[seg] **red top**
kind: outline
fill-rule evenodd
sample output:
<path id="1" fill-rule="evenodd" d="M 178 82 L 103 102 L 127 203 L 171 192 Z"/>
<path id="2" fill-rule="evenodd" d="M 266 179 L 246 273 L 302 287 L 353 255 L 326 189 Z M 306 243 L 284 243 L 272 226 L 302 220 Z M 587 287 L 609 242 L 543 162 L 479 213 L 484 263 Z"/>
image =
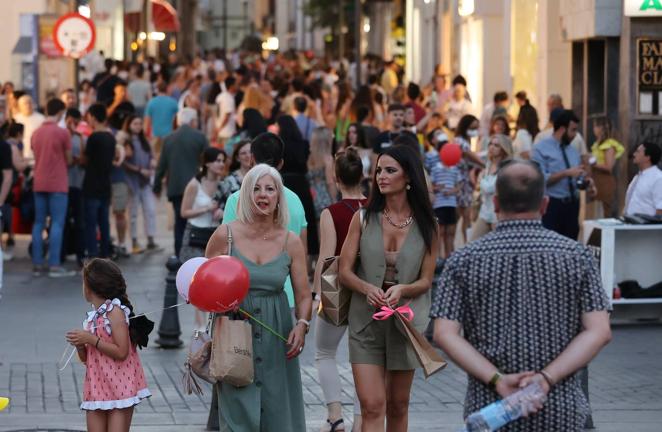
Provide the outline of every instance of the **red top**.
<path id="1" fill-rule="evenodd" d="M 341 250 L 348 232 L 351 221 L 354 214 L 360 207 L 365 205 L 367 201 L 366 199 L 344 199 L 329 206 L 328 209 L 331 214 L 336 232 L 336 239 L 337 239 L 335 255 L 338 256 Z"/>
<path id="2" fill-rule="evenodd" d="M 71 139 L 68 130 L 61 128 L 55 123 L 49 120 L 44 122 L 33 134 L 31 138 L 31 144 L 35 160 L 34 171 L 34 192 L 55 192 L 68 193 L 68 169 L 66 157 L 66 152 L 72 149 Z"/>

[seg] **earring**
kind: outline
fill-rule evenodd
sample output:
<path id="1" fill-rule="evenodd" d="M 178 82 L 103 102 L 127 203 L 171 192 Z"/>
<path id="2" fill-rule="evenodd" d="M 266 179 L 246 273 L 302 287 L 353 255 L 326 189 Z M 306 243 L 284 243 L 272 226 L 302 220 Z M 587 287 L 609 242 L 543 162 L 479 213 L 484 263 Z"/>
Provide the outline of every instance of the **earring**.
<path id="1" fill-rule="evenodd" d="M 406 188 L 407 191 L 411 190 L 411 186 L 412 185 L 408 184 L 407 183 Z"/>

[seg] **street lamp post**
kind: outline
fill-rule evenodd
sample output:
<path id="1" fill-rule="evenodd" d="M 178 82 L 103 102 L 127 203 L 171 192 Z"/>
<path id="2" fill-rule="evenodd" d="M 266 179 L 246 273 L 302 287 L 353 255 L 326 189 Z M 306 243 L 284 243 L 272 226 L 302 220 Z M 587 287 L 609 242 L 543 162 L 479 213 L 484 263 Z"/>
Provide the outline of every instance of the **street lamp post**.
<path id="1" fill-rule="evenodd" d="M 159 338 L 155 342 L 163 348 L 179 348 L 183 343 L 179 337 L 181 334 L 178 312 L 178 308 L 174 307 L 177 303 L 178 297 L 178 293 L 176 287 L 176 274 L 181 264 L 177 256 L 171 256 L 168 260 L 166 264 L 168 271 L 166 278 L 166 284 L 164 298 L 164 309 L 158 329 Z"/>

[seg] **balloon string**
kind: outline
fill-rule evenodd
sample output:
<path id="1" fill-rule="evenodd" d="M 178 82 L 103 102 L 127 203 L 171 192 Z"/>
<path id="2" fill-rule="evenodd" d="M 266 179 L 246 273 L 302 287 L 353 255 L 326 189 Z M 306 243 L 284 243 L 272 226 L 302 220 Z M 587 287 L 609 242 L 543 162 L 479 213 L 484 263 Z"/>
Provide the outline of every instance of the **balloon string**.
<path id="1" fill-rule="evenodd" d="M 76 351 L 76 347 L 71 345 L 67 345 L 62 355 L 60 360 L 57 365 L 59 369 L 59 371 L 62 371 L 67 367 Z M 65 362 L 64 360 L 65 355 L 66 357 L 68 349 L 72 349 L 68 356 Z M 60 367 L 63 361 L 64 361 L 64 365 Z"/>
<path id="2" fill-rule="evenodd" d="M 76 347 L 71 345 L 67 345 L 58 363 L 59 371 L 63 371 L 68 365 L 72 359 L 74 354 L 76 351 Z M 158 312 L 188 304 L 188 302 L 183 302 L 160 309 L 155 310 L 139 314 L 129 318 L 129 320 Z M 67 352 L 70 348 L 72 352 L 68 355 L 67 359 L 62 367 L 59 366 L 67 355 Z M 95 330 L 99 326 L 94 325 L 88 329 L 91 330 Z"/>
<path id="3" fill-rule="evenodd" d="M 258 319 L 253 316 L 243 309 L 239 307 L 239 311 L 251 319 L 252 319 L 257 323 L 282 340 L 286 343 L 288 343 L 288 341 L 285 337 L 278 333 L 273 329 Z"/>

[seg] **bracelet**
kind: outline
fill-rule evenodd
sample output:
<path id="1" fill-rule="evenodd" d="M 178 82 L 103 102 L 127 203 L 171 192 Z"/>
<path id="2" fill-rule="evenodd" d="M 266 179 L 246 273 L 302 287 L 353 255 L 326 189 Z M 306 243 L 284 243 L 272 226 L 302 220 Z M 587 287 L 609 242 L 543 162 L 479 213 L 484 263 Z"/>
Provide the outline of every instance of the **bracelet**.
<path id="1" fill-rule="evenodd" d="M 98 337 L 98 339 L 95 345 L 95 348 L 98 349 L 98 346 L 100 341 L 100 337 Z"/>
<path id="2" fill-rule="evenodd" d="M 503 377 L 503 374 L 501 372 L 497 371 L 492 377 L 489 382 L 488 385 L 489 388 L 495 391 L 497 382 Z"/>
<path id="3" fill-rule="evenodd" d="M 308 333 L 310 327 L 310 323 L 309 321 L 302 318 L 300 318 L 299 320 L 298 318 L 297 325 L 302 322 L 306 327 L 306 333 Z"/>
<path id="4" fill-rule="evenodd" d="M 553 387 L 554 385 L 554 381 L 549 373 L 543 369 L 541 369 L 538 373 L 543 377 L 550 387 Z"/>

